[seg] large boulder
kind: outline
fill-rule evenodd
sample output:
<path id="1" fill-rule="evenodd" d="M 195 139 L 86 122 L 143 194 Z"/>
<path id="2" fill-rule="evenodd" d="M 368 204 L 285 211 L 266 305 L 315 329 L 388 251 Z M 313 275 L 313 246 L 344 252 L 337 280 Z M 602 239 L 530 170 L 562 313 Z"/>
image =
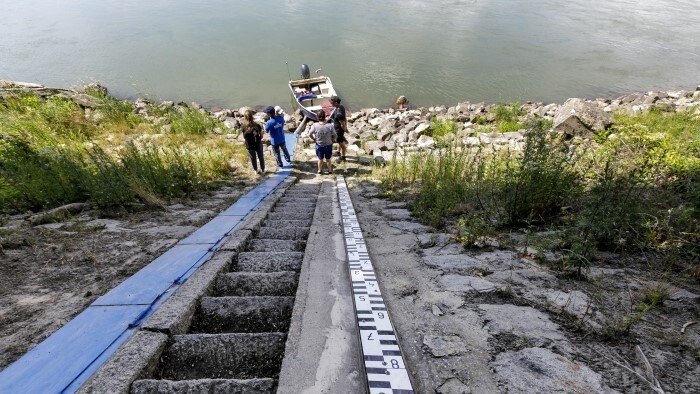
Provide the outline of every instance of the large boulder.
<path id="1" fill-rule="evenodd" d="M 604 130 L 612 124 L 612 115 L 595 104 L 577 98 L 573 98 L 566 101 L 559 109 L 554 117 L 553 126 L 554 131 L 570 136 L 591 137 L 594 131 Z"/>
<path id="2" fill-rule="evenodd" d="M 78 105 L 84 108 L 96 108 L 102 106 L 102 101 L 98 98 L 89 95 L 87 94 L 79 93 L 71 96 L 71 100 Z"/>

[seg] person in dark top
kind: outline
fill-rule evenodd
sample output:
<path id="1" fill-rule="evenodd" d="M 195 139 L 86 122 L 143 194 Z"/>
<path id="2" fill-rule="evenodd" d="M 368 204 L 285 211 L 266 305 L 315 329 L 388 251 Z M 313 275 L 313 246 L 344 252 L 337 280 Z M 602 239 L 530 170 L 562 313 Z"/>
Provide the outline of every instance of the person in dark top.
<path id="1" fill-rule="evenodd" d="M 347 127 L 346 110 L 344 106 L 340 104 L 341 100 L 338 96 L 332 96 L 330 101 L 334 108 L 334 109 L 330 116 L 336 131 L 340 154 L 339 161 L 345 161 L 346 159 L 347 140 L 344 135 L 347 131 Z"/>
<path id="2" fill-rule="evenodd" d="M 285 125 L 284 117 L 276 114 L 275 110 L 272 106 L 267 106 L 264 111 L 270 118 L 265 124 L 265 131 L 269 133 L 271 142 L 278 168 L 282 169 L 283 165 L 280 150 L 281 149 L 285 159 L 291 166 L 292 162 L 286 146 L 286 142 L 284 132 L 284 123 Z"/>
<path id="3" fill-rule="evenodd" d="M 263 134 L 263 130 L 261 125 L 254 121 L 253 116 L 253 111 L 249 109 L 243 114 L 243 119 L 241 126 L 245 142 L 245 145 L 248 151 L 253 169 L 256 173 L 261 174 L 265 172 L 265 166 L 263 153 L 264 153 L 262 140 Z M 260 164 L 260 168 L 258 168 L 257 163 L 258 159 Z"/>

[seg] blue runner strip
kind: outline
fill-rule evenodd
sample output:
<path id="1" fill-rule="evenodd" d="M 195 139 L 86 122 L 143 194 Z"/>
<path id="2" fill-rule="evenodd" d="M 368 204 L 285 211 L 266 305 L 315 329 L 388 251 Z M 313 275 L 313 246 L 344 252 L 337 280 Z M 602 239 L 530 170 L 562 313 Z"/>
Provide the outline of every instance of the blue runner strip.
<path id="1" fill-rule="evenodd" d="M 261 201 L 275 190 L 291 172 L 292 168 L 284 168 L 263 180 L 258 186 L 240 198 L 226 210 L 116 287 L 98 299 L 77 316 L 0 373 L 0 394 L 28 393 L 37 394 L 73 393 L 79 389 L 90 377 L 139 327 L 142 322 L 151 314 L 188 278 L 213 255 L 213 251 L 222 240 L 240 225 L 249 214 L 257 208 Z M 293 157 L 296 138 L 294 134 L 285 134 L 287 145 Z"/>

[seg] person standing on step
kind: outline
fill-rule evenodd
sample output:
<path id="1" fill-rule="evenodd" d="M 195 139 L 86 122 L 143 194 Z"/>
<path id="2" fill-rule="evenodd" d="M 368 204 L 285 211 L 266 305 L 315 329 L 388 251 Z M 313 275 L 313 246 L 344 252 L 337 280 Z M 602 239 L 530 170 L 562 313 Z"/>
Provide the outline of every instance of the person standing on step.
<path id="1" fill-rule="evenodd" d="M 253 169 L 256 173 L 261 174 L 265 173 L 265 168 L 263 144 L 263 128 L 259 123 L 255 122 L 253 117 L 254 111 L 251 109 L 247 109 L 243 114 L 243 119 L 241 123 L 241 128 L 244 138 L 246 147 L 248 151 Z M 257 163 L 258 159 L 260 164 L 259 169 Z"/>
<path id="2" fill-rule="evenodd" d="M 330 101 L 334 108 L 334 109 L 330 116 L 337 134 L 337 142 L 339 146 L 339 150 L 340 156 L 338 161 L 345 161 L 346 159 L 347 140 L 344 135 L 347 131 L 347 127 L 346 110 L 344 106 L 340 104 L 341 100 L 338 96 L 332 96 Z"/>
<path id="3" fill-rule="evenodd" d="M 311 125 L 310 136 L 315 142 L 315 148 L 318 161 L 318 169 L 317 174 L 321 174 L 322 172 L 323 163 L 325 162 L 327 166 L 329 174 L 333 174 L 333 168 L 331 160 L 333 143 L 337 136 L 334 125 L 326 122 L 326 115 L 323 109 L 317 112 L 318 122 Z"/>
<path id="4" fill-rule="evenodd" d="M 271 143 L 278 168 L 282 168 L 283 164 L 280 152 L 281 149 L 285 159 L 288 164 L 292 164 L 291 158 L 286 146 L 284 131 L 284 126 L 285 122 L 283 116 L 277 115 L 275 110 L 271 105 L 264 108 L 264 113 L 268 115 L 270 119 L 265 124 L 265 131 L 269 133 Z"/>

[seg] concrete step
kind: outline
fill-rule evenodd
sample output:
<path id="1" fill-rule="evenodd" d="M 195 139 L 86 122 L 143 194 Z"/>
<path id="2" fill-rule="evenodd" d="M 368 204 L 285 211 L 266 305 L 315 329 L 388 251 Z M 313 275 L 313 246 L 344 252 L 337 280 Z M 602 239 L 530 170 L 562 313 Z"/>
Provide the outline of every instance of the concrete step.
<path id="1" fill-rule="evenodd" d="M 278 203 L 302 203 L 300 204 L 309 203 L 316 203 L 318 199 L 316 195 L 300 196 L 302 195 L 290 195 L 292 196 L 285 195 L 278 200 Z"/>
<path id="2" fill-rule="evenodd" d="M 295 240 L 304 240 L 305 242 L 308 237 L 310 229 L 308 227 L 302 228 L 279 228 L 263 227 L 258 230 L 257 237 L 261 239 Z"/>
<path id="3" fill-rule="evenodd" d="M 305 250 L 306 240 L 289 240 L 267 239 L 253 239 L 248 246 L 248 250 L 252 252 L 302 252 Z"/>
<path id="4" fill-rule="evenodd" d="M 238 255 L 235 265 L 235 270 L 239 272 L 266 272 L 289 271 L 299 272 L 303 261 L 304 253 L 300 252 L 243 252 Z"/>
<path id="5" fill-rule="evenodd" d="M 288 330 L 294 302 L 294 297 L 288 296 L 283 297 L 273 296 L 238 297 L 202 297 L 199 307 L 194 317 L 190 332 L 197 333 L 225 333 L 240 332 L 244 333 L 261 332 L 280 332 Z"/>
<path id="6" fill-rule="evenodd" d="M 305 213 L 309 213 L 313 214 L 315 211 L 316 204 L 303 204 L 305 205 L 297 204 L 277 204 L 270 213 L 283 212 Z"/>
<path id="7" fill-rule="evenodd" d="M 267 333 L 195 334 L 179 335 L 173 336 L 172 342 L 163 353 L 159 378 L 167 380 L 225 379 L 247 379 L 261 377 L 277 379 L 283 356 L 286 337 L 286 333 L 271 332 Z"/>
<path id="8" fill-rule="evenodd" d="M 295 296 L 298 277 L 297 273 L 290 271 L 284 272 L 261 273 L 257 272 L 234 272 L 221 275 L 217 278 L 216 291 L 216 296 Z"/>
<path id="9" fill-rule="evenodd" d="M 137 380 L 132 384 L 130 394 L 193 394 L 198 393 L 221 394 L 271 394 L 275 392 L 275 388 L 276 383 L 274 379 L 266 378 L 261 379 L 205 379 L 176 381 L 168 380 Z"/>
<path id="10" fill-rule="evenodd" d="M 278 220 L 266 219 L 262 222 L 261 227 L 284 228 L 298 228 L 311 227 L 312 219 L 304 220 Z"/>
<path id="11" fill-rule="evenodd" d="M 291 212 L 286 212 L 280 211 L 278 212 L 271 212 L 267 215 L 266 219 L 277 220 L 312 220 L 315 212 L 308 212 L 298 213 L 293 211 Z"/>

